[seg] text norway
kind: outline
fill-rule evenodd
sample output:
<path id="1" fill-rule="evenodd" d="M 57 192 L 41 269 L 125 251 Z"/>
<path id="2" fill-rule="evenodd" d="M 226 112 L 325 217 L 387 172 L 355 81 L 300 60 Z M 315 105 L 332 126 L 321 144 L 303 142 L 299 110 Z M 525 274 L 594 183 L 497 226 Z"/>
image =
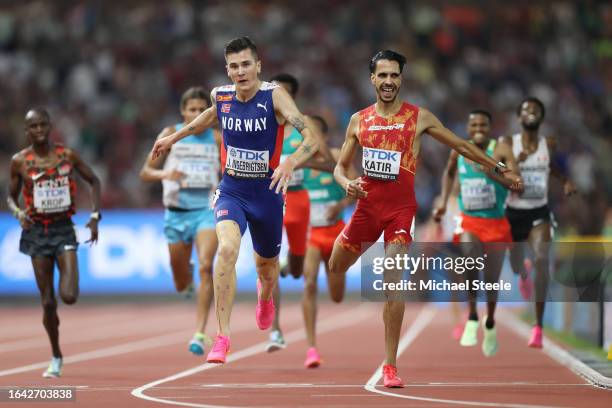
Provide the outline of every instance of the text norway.
<path id="1" fill-rule="evenodd" d="M 261 131 L 267 129 L 267 118 L 244 119 L 222 116 L 222 128 L 225 129 L 235 131 L 245 131 L 249 132 L 254 131 Z"/>

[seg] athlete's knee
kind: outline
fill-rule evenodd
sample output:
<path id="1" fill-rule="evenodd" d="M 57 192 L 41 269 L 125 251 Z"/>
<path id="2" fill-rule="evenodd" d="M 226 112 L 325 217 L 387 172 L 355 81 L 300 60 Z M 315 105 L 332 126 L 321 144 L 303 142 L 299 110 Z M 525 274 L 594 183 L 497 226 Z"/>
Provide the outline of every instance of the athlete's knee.
<path id="1" fill-rule="evenodd" d="M 64 304 L 69 305 L 71 305 L 77 302 L 78 298 L 78 293 L 70 291 L 71 292 L 64 292 L 60 293 L 60 296 Z"/>
<path id="2" fill-rule="evenodd" d="M 200 263 L 199 268 L 199 272 L 201 279 L 205 279 L 211 276 L 212 274 L 212 261 L 208 260 L 201 262 Z"/>
<path id="3" fill-rule="evenodd" d="M 318 288 L 317 281 L 314 279 L 306 279 L 304 285 L 304 292 L 307 297 L 313 297 L 317 295 Z"/>
<path id="4" fill-rule="evenodd" d="M 54 312 L 57 308 L 57 302 L 55 298 L 51 295 L 47 295 L 49 296 L 43 296 L 41 300 L 41 304 L 45 312 Z"/>
<path id="5" fill-rule="evenodd" d="M 217 252 L 217 259 L 222 262 L 229 263 L 235 263 L 237 259 L 238 255 L 239 247 L 231 243 L 220 243 Z"/>

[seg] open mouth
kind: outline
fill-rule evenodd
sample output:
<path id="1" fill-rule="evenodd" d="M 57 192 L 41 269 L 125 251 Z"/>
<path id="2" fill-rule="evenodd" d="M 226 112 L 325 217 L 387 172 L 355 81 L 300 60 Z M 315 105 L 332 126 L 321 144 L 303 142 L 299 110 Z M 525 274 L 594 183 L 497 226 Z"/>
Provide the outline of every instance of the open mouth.
<path id="1" fill-rule="evenodd" d="M 383 98 L 389 98 L 393 96 L 395 91 L 395 87 L 393 86 L 383 86 L 380 88 Z"/>

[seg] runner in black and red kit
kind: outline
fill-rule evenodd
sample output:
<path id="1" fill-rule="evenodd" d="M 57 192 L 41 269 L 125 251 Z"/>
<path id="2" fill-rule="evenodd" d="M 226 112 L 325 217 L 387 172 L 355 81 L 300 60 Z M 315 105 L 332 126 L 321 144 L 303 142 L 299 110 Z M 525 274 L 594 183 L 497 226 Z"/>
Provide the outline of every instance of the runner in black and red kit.
<path id="1" fill-rule="evenodd" d="M 31 144 L 13 156 L 10 166 L 10 178 L 8 202 L 9 209 L 19 221 L 23 229 L 20 242 L 20 251 L 31 257 L 37 284 L 40 292 L 43 309 L 43 323 L 50 340 L 53 357 L 43 376 L 48 378 L 61 377 L 62 355 L 59 345 L 59 319 L 57 313 L 57 303 L 54 292 L 54 267 L 57 262 L 60 274 L 59 283 L 59 294 L 65 304 L 74 304 L 77 300 L 79 292 L 78 279 L 78 268 L 76 252 L 78 245 L 74 228 L 71 218 L 75 211 L 76 186 L 75 171 L 91 186 L 92 202 L 92 214 L 87 226 L 91 231 L 91 237 L 87 242 L 96 243 L 98 236 L 98 223 L 101 218 L 100 211 L 100 183 L 93 171 L 79 156 L 75 151 L 59 144 L 50 142 L 49 137 L 51 127 L 49 113 L 43 109 L 33 109 L 27 112 L 25 119 L 25 132 Z M 19 194 L 22 194 L 25 209 L 21 209 L 19 203 Z"/>

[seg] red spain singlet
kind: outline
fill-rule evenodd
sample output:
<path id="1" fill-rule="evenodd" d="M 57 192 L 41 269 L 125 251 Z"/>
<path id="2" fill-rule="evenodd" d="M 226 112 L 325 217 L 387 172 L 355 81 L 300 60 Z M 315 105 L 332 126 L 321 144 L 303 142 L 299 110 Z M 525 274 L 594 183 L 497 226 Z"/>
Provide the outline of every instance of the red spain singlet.
<path id="1" fill-rule="evenodd" d="M 411 243 L 414 230 L 414 217 L 417 205 L 414 190 L 414 179 L 417 161 L 416 131 L 419 107 L 404 102 L 396 114 L 387 118 L 378 116 L 375 104 L 359 112 L 359 128 L 357 137 L 363 149 L 362 165 L 364 173 L 362 185 L 368 196 L 358 200 L 356 209 L 351 220 L 339 237 L 340 244 L 347 250 L 357 253 L 361 251 L 362 244 L 375 242 L 383 231 L 385 243 Z"/>

